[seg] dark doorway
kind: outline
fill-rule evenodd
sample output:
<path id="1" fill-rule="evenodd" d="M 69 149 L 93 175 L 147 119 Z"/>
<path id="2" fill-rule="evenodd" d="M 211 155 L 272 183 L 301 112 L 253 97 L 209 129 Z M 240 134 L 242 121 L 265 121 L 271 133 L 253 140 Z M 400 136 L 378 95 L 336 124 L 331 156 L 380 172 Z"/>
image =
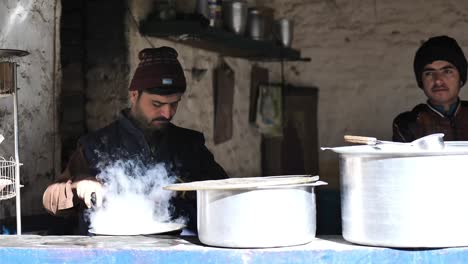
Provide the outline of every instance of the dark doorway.
<path id="1" fill-rule="evenodd" d="M 316 175 L 318 172 L 318 147 L 317 124 L 317 107 L 318 89 L 315 87 L 300 87 L 288 85 L 283 88 L 283 137 L 262 138 L 262 167 L 263 175 L 309 174 Z"/>
<path id="2" fill-rule="evenodd" d="M 284 175 L 305 174 L 318 175 L 319 171 L 318 158 L 319 151 L 318 138 L 317 116 L 318 90 L 316 87 L 298 87 L 289 85 L 284 88 L 283 97 L 284 102 L 283 115 L 283 137 L 269 138 L 264 137 L 262 140 L 262 165 L 263 175 Z M 316 235 L 337 235 L 341 234 L 341 211 L 340 194 L 339 190 L 327 188 L 326 186 L 315 188 L 316 199 L 317 225 Z"/>

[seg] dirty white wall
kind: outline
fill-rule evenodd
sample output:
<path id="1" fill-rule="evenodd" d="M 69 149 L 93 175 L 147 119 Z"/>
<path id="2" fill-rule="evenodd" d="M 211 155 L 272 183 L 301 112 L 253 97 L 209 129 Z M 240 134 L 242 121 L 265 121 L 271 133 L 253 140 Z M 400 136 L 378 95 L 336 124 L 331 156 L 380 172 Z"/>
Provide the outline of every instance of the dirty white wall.
<path id="1" fill-rule="evenodd" d="M 313 85 L 319 87 L 319 143 L 323 146 L 343 145 L 342 137 L 344 133 L 375 136 L 384 139 L 391 139 L 391 120 L 401 111 L 408 110 L 425 99 L 415 82 L 412 67 L 414 53 L 421 41 L 433 35 L 447 34 L 456 38 L 468 54 L 468 2 L 464 0 L 437 1 L 433 0 L 395 1 L 364 0 L 360 1 L 330 0 L 256 0 L 276 9 L 276 16 L 292 17 L 295 21 L 295 36 L 292 47 L 302 50 L 303 56 L 312 58 L 311 62 L 286 62 L 286 79 L 295 85 Z M 56 20 L 60 15 L 59 1 L 31 0 L 5 0 L 0 2 L 0 48 L 11 48 L 28 50 L 31 54 L 19 60 L 20 66 L 18 70 L 20 124 L 20 157 L 23 164 L 22 171 L 23 194 L 22 198 L 23 214 L 43 213 L 41 202 L 42 193 L 46 185 L 54 179 L 54 173 L 60 166 L 55 163 L 59 151 L 56 124 L 55 96 L 60 93 L 56 90 L 59 74 L 55 74 L 54 63 L 58 54 Z M 248 123 L 248 92 L 251 63 L 243 59 L 226 58 L 236 73 L 236 83 L 234 103 L 234 135 L 231 141 L 215 146 L 213 142 L 212 70 L 218 62 L 217 54 L 153 38 L 145 38 L 139 35 L 130 17 L 128 23 L 130 73 L 135 69 L 137 52 L 144 47 L 167 45 L 174 46 L 179 52 L 181 61 L 188 70 L 194 67 L 208 69 L 207 73 L 198 81 L 186 71 L 189 87 L 175 119 L 176 124 L 204 132 L 207 139 L 207 144 L 219 161 L 232 176 L 260 175 L 260 136 Z M 11 97 L 0 98 L 0 132 L 6 136 L 5 142 L 0 145 L 0 156 L 13 156 L 13 129 Z M 320 176 L 334 187 L 338 184 L 338 167 L 336 154 L 320 152 Z M 137 21 L 146 15 L 148 0 L 128 0 L 130 8 Z M 0 219 L 14 214 L 14 199 L 0 202 Z M 279 68 L 277 64 L 268 64 L 271 70 L 272 81 L 279 80 Z M 462 99 L 468 99 L 466 88 L 462 92 Z"/>
<path id="2" fill-rule="evenodd" d="M 212 72 L 220 60 L 219 54 L 198 49 L 156 38 L 141 36 L 138 32 L 135 21 L 139 21 L 146 16 L 151 9 L 152 1 L 138 0 L 129 0 L 130 14 L 128 20 L 129 52 L 130 71 L 132 76 L 137 64 L 138 51 L 144 48 L 161 46 L 166 45 L 175 48 L 179 54 L 179 59 L 184 68 L 187 81 L 187 89 L 173 122 L 177 125 L 203 132 L 205 136 L 207 146 L 213 153 L 218 163 L 222 165 L 231 177 L 260 176 L 261 172 L 260 163 L 260 134 L 248 122 L 251 62 L 243 59 L 225 58 L 226 61 L 235 72 L 235 84 L 233 114 L 233 139 L 215 146 L 213 142 L 214 107 L 213 103 Z M 193 67 L 207 70 L 205 74 L 198 80 L 190 74 Z"/>
<path id="3" fill-rule="evenodd" d="M 20 161 L 23 165 L 21 169 L 21 182 L 24 186 L 21 198 L 23 215 L 30 215 L 43 213 L 42 204 L 42 193 L 49 182 L 53 179 L 56 166 L 57 154 L 55 145 L 59 143 L 56 137 L 55 78 L 60 76 L 54 74 L 55 69 L 54 65 L 58 48 L 56 44 L 56 12 L 60 12 L 60 6 L 56 1 L 44 0 L 2 0 L 0 4 L 0 49 L 18 49 L 27 51 L 31 54 L 15 61 L 20 65 L 17 73 L 19 90 L 18 94 Z M 14 157 L 13 106 L 13 96 L 0 98 L 0 134 L 5 135 L 5 141 L 0 146 L 0 156 L 7 158 Z M 15 215 L 15 199 L 0 200 L 0 219 Z"/>
<path id="4" fill-rule="evenodd" d="M 274 0 L 272 1 L 258 1 L 274 7 L 277 17 L 293 18 L 295 25 L 293 47 L 302 51 L 303 56 L 312 58 L 310 63 L 287 63 L 286 78 L 291 84 L 314 85 L 319 88 L 319 110 L 318 114 L 319 144 L 323 146 L 339 146 L 344 144 L 342 135 L 349 134 L 372 136 L 387 140 L 391 139 L 391 124 L 394 117 L 400 112 L 409 110 L 417 104 L 425 101 L 425 97 L 416 84 L 412 66 L 415 51 L 423 40 L 435 35 L 445 34 L 456 38 L 464 50 L 468 55 L 468 0 L 437 1 L 433 0 L 418 0 L 412 1 L 396 0 L 392 1 L 372 0 L 351 1 L 343 0 Z M 332 188 L 338 186 L 338 164 L 337 155 L 321 151 L 320 156 L 320 177 L 329 182 Z M 468 99 L 467 86 L 462 90 L 461 99 Z"/>

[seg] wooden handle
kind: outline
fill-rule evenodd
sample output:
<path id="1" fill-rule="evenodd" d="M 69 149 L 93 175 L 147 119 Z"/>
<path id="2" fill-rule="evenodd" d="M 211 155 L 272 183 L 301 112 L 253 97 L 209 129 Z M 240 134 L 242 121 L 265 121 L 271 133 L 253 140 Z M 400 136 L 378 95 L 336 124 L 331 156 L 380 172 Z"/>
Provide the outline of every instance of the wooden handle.
<path id="1" fill-rule="evenodd" d="M 352 135 L 345 135 L 343 139 L 347 142 L 361 144 L 368 144 L 373 145 L 377 143 L 377 139 L 373 137 L 356 136 Z"/>

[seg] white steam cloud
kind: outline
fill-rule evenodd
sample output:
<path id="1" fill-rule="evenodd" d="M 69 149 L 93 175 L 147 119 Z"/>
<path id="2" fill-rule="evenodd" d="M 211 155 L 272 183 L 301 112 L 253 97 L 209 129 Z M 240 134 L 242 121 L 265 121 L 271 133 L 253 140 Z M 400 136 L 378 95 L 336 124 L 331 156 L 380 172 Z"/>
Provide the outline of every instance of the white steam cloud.
<path id="1" fill-rule="evenodd" d="M 180 218 L 171 222 L 171 206 L 169 201 L 175 193 L 161 188 L 175 182 L 175 177 L 168 174 L 163 164 L 158 164 L 151 167 L 147 167 L 136 161 L 117 161 L 101 169 L 100 173 L 97 177 L 103 184 L 103 205 L 98 208 L 93 208 L 89 214 L 92 232 L 100 234 L 145 234 L 172 231 L 185 223 L 185 219 Z"/>

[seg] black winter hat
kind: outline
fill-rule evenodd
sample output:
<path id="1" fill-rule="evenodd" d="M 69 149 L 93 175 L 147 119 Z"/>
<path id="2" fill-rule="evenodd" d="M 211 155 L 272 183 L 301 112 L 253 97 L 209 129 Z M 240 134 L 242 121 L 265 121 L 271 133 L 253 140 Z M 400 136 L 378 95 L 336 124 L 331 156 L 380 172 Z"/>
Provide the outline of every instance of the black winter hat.
<path id="1" fill-rule="evenodd" d="M 464 54 L 462 50 L 458 44 L 455 39 L 447 36 L 437 36 L 429 39 L 425 42 L 422 45 L 417 51 L 414 60 L 414 70 L 417 82 L 419 87 L 423 89 L 422 77 L 422 73 L 425 66 L 437 60 L 442 60 L 447 61 L 454 65 L 458 69 L 460 76 L 460 81 L 462 82 L 462 86 L 464 85 L 467 79 L 467 61 Z"/>
<path id="2" fill-rule="evenodd" d="M 157 48 L 146 48 L 139 52 L 139 56 L 140 62 L 133 76 L 129 89 L 131 91 L 138 90 L 140 91 L 145 90 L 150 93 L 162 95 L 167 95 L 177 93 L 184 93 L 186 89 L 186 81 L 183 69 L 177 58 L 178 54 L 176 50 L 170 47 L 164 46 Z"/>

